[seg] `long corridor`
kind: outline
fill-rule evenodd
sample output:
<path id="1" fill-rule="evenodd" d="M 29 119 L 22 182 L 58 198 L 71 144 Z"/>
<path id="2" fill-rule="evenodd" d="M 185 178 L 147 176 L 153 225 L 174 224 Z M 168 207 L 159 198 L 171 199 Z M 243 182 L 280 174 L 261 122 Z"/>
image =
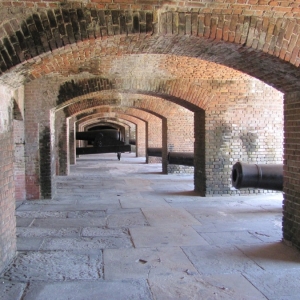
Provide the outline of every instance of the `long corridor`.
<path id="1" fill-rule="evenodd" d="M 85 299 L 124 300 L 173 299 L 300 299 L 300 253 L 281 241 L 282 193 L 228 197 L 200 197 L 193 190 L 193 175 L 162 175 L 160 164 L 144 164 L 144 158 L 137 158 L 132 154 L 123 154 L 120 162 L 114 154 L 81 156 L 77 161 L 76 166 L 72 166 L 70 176 L 57 178 L 58 192 L 54 200 L 25 201 L 16 208 L 18 254 L 10 266 L 1 276 L 0 299 L 10 300 Z"/>

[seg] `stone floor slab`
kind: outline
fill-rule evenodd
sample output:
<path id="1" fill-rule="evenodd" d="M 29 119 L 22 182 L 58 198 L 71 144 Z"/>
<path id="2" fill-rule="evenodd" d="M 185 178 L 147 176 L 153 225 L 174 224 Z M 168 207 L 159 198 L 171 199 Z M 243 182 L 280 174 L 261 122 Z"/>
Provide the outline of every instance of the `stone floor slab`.
<path id="1" fill-rule="evenodd" d="M 122 208 L 136 208 L 155 207 L 161 208 L 164 207 L 169 207 L 169 204 L 164 201 L 164 200 L 157 197 L 152 198 L 144 198 L 141 196 L 137 196 L 139 195 L 135 196 L 130 197 L 132 198 L 126 197 L 122 197 L 120 200 L 120 201 Z"/>
<path id="2" fill-rule="evenodd" d="M 32 224 L 31 226 L 33 227 L 48 228 L 66 228 L 75 227 L 79 228 L 79 227 L 100 226 L 106 226 L 107 222 L 107 218 L 95 218 L 91 219 L 35 219 Z"/>
<path id="3" fill-rule="evenodd" d="M 33 223 L 34 219 L 32 218 L 16 218 L 16 226 L 19 227 L 27 227 L 31 225 Z"/>
<path id="4" fill-rule="evenodd" d="M 119 213 L 121 214 L 116 213 L 109 215 L 107 219 L 107 225 L 109 228 L 132 227 L 149 226 L 148 222 L 147 221 L 141 211 L 137 212 Z"/>
<path id="5" fill-rule="evenodd" d="M 87 228 L 83 228 L 81 232 L 81 236 L 90 237 L 115 237 L 130 238 L 129 235 L 129 233 L 127 229 L 120 229 L 118 228 L 112 229 L 100 227 L 85 227 Z"/>
<path id="6" fill-rule="evenodd" d="M 202 299 L 217 300 L 221 299 L 224 300 L 266 300 L 266 298 L 257 290 L 240 274 L 229 274 L 231 275 L 222 276 L 205 278 L 198 276 L 191 276 L 187 275 L 179 278 L 175 277 L 165 277 L 167 278 L 155 277 L 149 279 L 150 288 L 156 300 L 198 300 Z"/>
<path id="7" fill-rule="evenodd" d="M 87 300 L 91 299 L 112 300 L 130 299 L 131 300 L 153 300 L 152 296 L 146 281 L 144 280 L 125 280 L 121 281 L 103 281 L 77 282 L 55 283 L 35 283 L 30 286 L 23 300 L 33 300 L 31 299 L 40 300 L 64 300 L 68 299 L 77 300 Z"/>
<path id="8" fill-rule="evenodd" d="M 17 251 L 38 251 L 40 248 L 44 240 L 44 238 L 28 237 L 19 237 L 17 240 Z"/>
<path id="9" fill-rule="evenodd" d="M 15 215 L 16 215 L 17 218 L 32 218 L 39 219 L 56 218 L 66 218 L 67 216 L 67 212 L 57 211 L 16 211 Z"/>
<path id="10" fill-rule="evenodd" d="M 118 237 L 94 237 L 90 238 L 86 237 L 82 237 L 80 238 L 45 238 L 44 242 L 40 248 L 42 250 L 82 250 L 82 249 L 87 250 L 93 249 L 120 248 L 132 248 L 132 244 L 130 238 Z"/>
<path id="11" fill-rule="evenodd" d="M 22 296 L 27 284 L 25 283 L 17 282 L 13 282 L 6 280 L 1 279 L 0 282 L 0 300 L 21 300 L 22 298 Z"/>
<path id="12" fill-rule="evenodd" d="M 48 236 L 55 237 L 79 237 L 80 233 L 80 229 L 78 228 L 51 228 L 25 227 L 17 227 L 16 233 L 18 238 L 39 237 L 50 237 Z"/>
<path id="13" fill-rule="evenodd" d="M 18 254 L 9 270 L 5 272 L 4 277 L 14 281 L 19 281 L 23 282 L 30 281 L 45 281 L 49 280 L 52 281 L 59 280 L 63 281 L 68 280 L 78 280 L 76 279 L 87 280 L 102 278 L 102 254 L 100 250 L 96 253 L 88 254 L 77 253 L 73 251 L 54 251 L 34 252 L 32 251 Z"/>
<path id="14" fill-rule="evenodd" d="M 172 226 L 135 228 L 130 228 L 130 233 L 132 237 L 133 241 L 135 247 L 158 247 L 165 246 L 163 247 L 178 246 L 184 246 L 209 245 L 206 241 L 189 226 Z"/>
<path id="15" fill-rule="evenodd" d="M 163 248 L 149 248 L 127 249 L 106 249 L 103 254 L 104 260 L 104 276 L 106 280 L 130 279 L 149 278 L 160 276 L 166 277 L 171 275 L 178 274 L 178 277 L 185 276 L 187 273 L 192 274 L 198 274 L 197 271 L 183 252 L 180 247 L 167 247 Z"/>
<path id="16" fill-rule="evenodd" d="M 262 242 L 259 238 L 252 234 L 247 231 L 232 231 L 226 232 L 222 232 L 204 233 L 200 233 L 200 234 L 210 245 L 221 246 L 231 244 L 229 245 L 248 244 L 253 244 L 262 243 Z"/>
<path id="17" fill-rule="evenodd" d="M 282 242 L 265 244 L 253 245 L 238 245 L 237 247 L 246 255 L 254 261 L 263 269 L 269 271 L 276 271 L 281 272 L 284 270 L 290 270 L 297 269 L 300 273 L 300 253 L 296 249 L 291 247 L 287 245 Z"/>
<path id="18" fill-rule="evenodd" d="M 249 274 L 244 274 L 245 277 L 257 288 L 270 300 L 285 299 L 283 300 L 291 299 L 289 300 L 295 299 L 299 299 L 300 295 L 300 284 L 299 269 L 297 270 L 287 271 L 283 270 L 279 272 L 275 271 L 263 271 L 255 273 Z"/>
<path id="19" fill-rule="evenodd" d="M 73 211 L 67 212 L 67 216 L 65 217 L 70 218 L 78 219 L 87 218 L 99 218 L 107 216 L 105 210 L 86 210 L 84 211 Z"/>
<path id="20" fill-rule="evenodd" d="M 198 225 L 202 224 L 198 221 L 189 213 L 184 209 L 180 208 L 162 207 L 158 208 L 154 207 L 155 208 L 142 208 L 142 210 L 147 219 L 151 226 L 172 225 L 183 225 L 181 226 L 188 225 Z"/>
<path id="21" fill-rule="evenodd" d="M 249 258 L 241 251 L 234 246 L 229 245 L 221 247 L 217 246 L 207 246 L 185 247 L 181 247 L 200 274 L 205 275 L 227 274 L 240 272 L 240 273 L 248 271 L 260 271 L 261 269 L 256 263 Z"/>

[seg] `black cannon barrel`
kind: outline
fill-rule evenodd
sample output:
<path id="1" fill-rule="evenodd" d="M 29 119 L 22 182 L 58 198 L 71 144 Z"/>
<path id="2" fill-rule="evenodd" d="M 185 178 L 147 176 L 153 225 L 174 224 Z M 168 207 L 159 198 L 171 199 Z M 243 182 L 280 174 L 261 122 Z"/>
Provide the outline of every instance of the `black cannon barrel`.
<path id="1" fill-rule="evenodd" d="M 131 152 L 131 145 L 118 145 L 120 146 L 113 145 L 109 145 L 111 146 L 95 147 L 88 147 L 76 148 L 76 155 L 92 154 L 105 153 L 118 153 Z"/>
<path id="2" fill-rule="evenodd" d="M 104 138 L 110 138 L 113 140 L 120 141 L 121 139 L 121 135 L 119 131 L 114 129 L 101 129 L 103 130 L 99 130 L 80 132 L 76 132 L 76 139 L 81 140 L 93 140 L 98 137 L 101 136 Z"/>
<path id="3" fill-rule="evenodd" d="M 149 156 L 158 157 L 162 157 L 162 148 L 147 148 L 147 155 Z"/>
<path id="4" fill-rule="evenodd" d="M 169 152 L 168 155 L 168 160 L 169 164 L 173 164 L 190 166 L 194 166 L 194 153 L 190 152 Z"/>
<path id="5" fill-rule="evenodd" d="M 246 188 L 255 188 L 272 190 L 283 191 L 283 164 L 250 164 L 239 162 L 234 164 L 232 171 L 231 177 L 232 181 L 232 185 L 237 189 Z"/>
<path id="6" fill-rule="evenodd" d="M 134 139 L 129 139 L 129 144 L 132 145 L 136 145 L 136 140 Z"/>

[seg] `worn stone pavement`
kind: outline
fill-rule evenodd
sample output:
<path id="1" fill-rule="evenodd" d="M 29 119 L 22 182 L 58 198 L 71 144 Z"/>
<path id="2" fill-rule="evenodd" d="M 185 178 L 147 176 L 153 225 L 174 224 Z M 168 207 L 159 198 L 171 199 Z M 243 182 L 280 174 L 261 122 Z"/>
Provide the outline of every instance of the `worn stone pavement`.
<path id="1" fill-rule="evenodd" d="M 71 166 L 71 175 L 57 179 L 58 195 L 52 200 L 25 201 L 16 208 L 18 255 L 0 278 L 0 299 L 44 300 L 87 299 L 131 299 L 162 299 L 270 299 L 275 300 L 300 299 L 300 252 L 285 244 L 281 240 L 282 194 L 203 198 L 193 192 L 193 179 L 191 175 L 162 175 L 160 164 L 146 165 L 143 159 L 125 153 L 119 162 L 115 154 L 83 156 L 79 158 L 76 166 Z"/>

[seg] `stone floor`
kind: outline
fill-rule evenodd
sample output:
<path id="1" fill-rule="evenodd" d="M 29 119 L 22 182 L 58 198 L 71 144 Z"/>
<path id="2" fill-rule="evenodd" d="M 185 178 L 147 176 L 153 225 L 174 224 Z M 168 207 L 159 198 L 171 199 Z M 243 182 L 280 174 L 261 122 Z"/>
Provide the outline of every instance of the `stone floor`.
<path id="1" fill-rule="evenodd" d="M 300 299 L 300 252 L 281 242 L 282 194 L 268 194 L 270 195 L 202 198 L 193 192 L 193 179 L 191 175 L 162 175 L 160 164 L 146 165 L 143 158 L 136 158 L 131 154 L 123 154 L 121 161 L 117 161 L 116 154 L 83 156 L 79 158 L 76 166 L 72 166 L 70 176 L 57 178 L 58 195 L 52 200 L 27 201 L 19 205 L 16 211 L 18 255 L 10 266 L 1 276 L 0 299 L 10 300 L 85 299 L 133 300 L 162 299 L 270 299 L 275 300 Z"/>

